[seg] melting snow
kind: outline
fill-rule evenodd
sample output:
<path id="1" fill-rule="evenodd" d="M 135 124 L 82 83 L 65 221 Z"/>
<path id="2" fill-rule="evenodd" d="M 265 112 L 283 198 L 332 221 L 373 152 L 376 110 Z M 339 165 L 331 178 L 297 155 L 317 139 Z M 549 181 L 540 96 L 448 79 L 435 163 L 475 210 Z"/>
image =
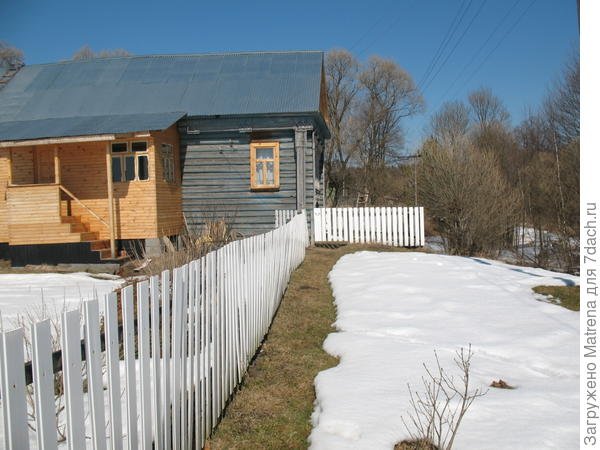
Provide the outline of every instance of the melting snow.
<path id="1" fill-rule="evenodd" d="M 511 390 L 490 388 L 487 395 L 476 400 L 461 424 L 454 449 L 563 449 L 577 447 L 579 431 L 578 415 L 579 387 L 578 346 L 579 314 L 558 306 L 538 301 L 531 288 L 538 285 L 571 285 L 579 282 L 577 277 L 537 269 L 514 266 L 491 260 L 419 253 L 385 253 L 361 252 L 341 257 L 329 275 L 337 308 L 336 332 L 329 335 L 324 344 L 326 352 L 341 358 L 339 365 L 318 374 L 315 380 L 317 398 L 312 418 L 314 427 L 310 439 L 311 449 L 392 449 L 394 444 L 409 437 L 401 418 L 410 412 L 408 382 L 415 391 L 422 391 L 423 362 L 433 368 L 435 363 L 433 351 L 437 350 L 444 368 L 458 374 L 452 360 L 455 351 L 472 343 L 475 354 L 472 361 L 472 387 L 488 387 L 493 380 L 502 379 L 517 389 Z"/>

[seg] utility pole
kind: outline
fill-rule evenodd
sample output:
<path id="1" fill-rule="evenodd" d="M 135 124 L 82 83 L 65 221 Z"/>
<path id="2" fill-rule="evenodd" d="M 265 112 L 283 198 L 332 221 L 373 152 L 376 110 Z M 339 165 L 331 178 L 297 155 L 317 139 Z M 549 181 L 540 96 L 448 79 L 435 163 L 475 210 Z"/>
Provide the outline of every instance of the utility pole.
<path id="1" fill-rule="evenodd" d="M 416 154 L 403 156 L 398 158 L 403 161 L 413 160 L 413 165 L 414 185 L 414 206 L 418 206 L 418 186 L 417 167 L 418 159 L 422 155 L 418 153 L 414 153 Z"/>

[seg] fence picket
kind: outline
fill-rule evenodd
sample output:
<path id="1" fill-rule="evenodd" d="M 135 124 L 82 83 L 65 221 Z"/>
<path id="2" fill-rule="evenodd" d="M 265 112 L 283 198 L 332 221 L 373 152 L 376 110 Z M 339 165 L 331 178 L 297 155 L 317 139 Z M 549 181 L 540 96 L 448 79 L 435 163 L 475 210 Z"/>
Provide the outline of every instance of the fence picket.
<path id="1" fill-rule="evenodd" d="M 203 403 L 202 393 L 204 384 L 202 362 L 202 314 L 201 271 L 200 260 L 193 261 L 194 281 L 194 295 L 195 299 L 194 304 L 194 351 L 191 356 L 193 359 L 193 404 L 191 417 L 196 416 L 192 423 L 193 431 L 196 443 L 195 448 L 202 449 L 204 442 L 204 438 L 202 421 L 205 414 Z"/>
<path id="2" fill-rule="evenodd" d="M 92 442 L 94 450 L 102 450 L 106 449 L 103 384 L 101 362 L 100 331 L 98 299 L 84 302 L 85 339 L 86 359 L 87 381 L 88 399 L 92 428 Z"/>
<path id="3" fill-rule="evenodd" d="M 109 411 L 110 445 L 110 450 L 123 450 L 122 435 L 121 402 L 119 347 L 118 322 L 117 309 L 117 297 L 116 293 L 112 293 L 105 296 L 104 303 L 104 326 L 106 349 L 107 375 L 108 385 Z"/>
<path id="4" fill-rule="evenodd" d="M 24 358 L 24 333 L 22 328 L 2 333 L 3 360 L 2 365 L 2 399 L 3 411 L 6 422 L 5 435 L 7 442 L 7 450 L 29 450 L 29 437 L 27 415 L 27 408 L 25 392 L 25 380 L 23 368 Z"/>
<path id="5" fill-rule="evenodd" d="M 151 337 L 151 349 L 152 390 L 152 424 L 154 443 L 156 450 L 162 449 L 164 444 L 162 437 L 161 415 L 160 410 L 162 386 L 161 374 L 160 345 L 160 308 L 159 279 L 157 275 L 150 278 L 150 307 L 151 317 L 150 321 Z"/>
<path id="6" fill-rule="evenodd" d="M 173 287 L 172 318 L 171 352 L 172 362 L 171 366 L 172 392 L 172 449 L 179 450 L 182 448 L 181 435 L 182 426 L 181 421 L 181 388 L 182 376 L 181 372 L 182 360 L 182 351 L 181 347 L 183 332 L 183 272 L 185 266 L 173 270 Z"/>
<path id="7" fill-rule="evenodd" d="M 50 320 L 46 320 L 32 324 L 31 330 L 32 342 L 32 360 L 34 380 L 34 390 L 36 425 L 36 431 L 38 448 L 44 450 L 57 449 L 57 435 L 55 423 L 54 388 L 54 380 L 52 368 L 52 341 Z"/>
<path id="8" fill-rule="evenodd" d="M 80 324 L 79 311 L 75 310 L 63 313 L 62 318 L 62 336 L 63 378 L 65 397 L 65 402 L 67 442 L 69 450 L 78 450 L 85 447 L 84 403 L 83 402 L 81 349 Z"/>
<path id="9" fill-rule="evenodd" d="M 161 409 L 160 411 L 163 437 L 163 447 L 165 450 L 171 448 L 172 442 L 171 427 L 171 405 L 173 389 L 171 375 L 171 329 L 170 325 L 171 311 L 170 305 L 171 303 L 171 295 L 170 272 L 166 270 L 161 273 L 161 298 L 162 320 L 162 355 L 161 368 L 163 383 L 162 390 Z"/>
<path id="10" fill-rule="evenodd" d="M 348 215 L 348 208 L 343 208 L 341 209 L 342 215 L 342 227 L 343 239 L 341 239 L 345 242 L 349 242 L 348 230 L 349 232 L 350 223 Z"/>
<path id="11" fill-rule="evenodd" d="M 415 238 L 414 227 L 414 211 L 412 207 L 407 207 L 408 216 L 409 244 L 407 244 L 411 247 L 414 247 L 414 241 L 415 243 L 414 236 Z"/>
<path id="12" fill-rule="evenodd" d="M 129 447 L 129 450 L 138 449 L 137 411 L 136 384 L 135 354 L 134 321 L 133 286 L 128 286 L 122 290 L 122 296 L 121 301 L 123 317 L 123 332 L 125 367 L 125 390 L 127 410 L 126 421 L 126 429 Z"/>
<path id="13" fill-rule="evenodd" d="M 188 263 L 187 278 L 187 323 L 186 327 L 187 331 L 187 339 L 186 350 L 184 354 L 184 360 L 186 364 L 186 380 L 187 380 L 184 397 L 185 401 L 184 406 L 186 414 L 186 421 L 182 423 L 186 424 L 184 445 L 185 443 L 185 448 L 191 448 L 194 430 L 193 419 L 194 393 L 194 382 L 193 355 L 195 351 L 195 279 L 194 262 Z"/>
<path id="14" fill-rule="evenodd" d="M 323 240 L 322 219 L 322 211 L 319 207 L 314 210 L 313 219 L 314 233 L 315 241 L 320 242 Z"/>
<path id="15" fill-rule="evenodd" d="M 137 307 L 138 355 L 140 395 L 140 415 L 141 437 L 141 448 L 146 449 L 150 449 L 152 445 L 152 431 L 151 400 L 150 381 L 151 377 L 150 366 L 150 356 L 149 303 L 149 282 L 145 280 L 137 284 Z"/>
<path id="16" fill-rule="evenodd" d="M 425 244 L 425 227 L 424 212 L 424 208 L 420 207 L 422 208 L 418 208 L 419 216 L 419 241 L 417 245 L 420 246 L 424 246 Z"/>

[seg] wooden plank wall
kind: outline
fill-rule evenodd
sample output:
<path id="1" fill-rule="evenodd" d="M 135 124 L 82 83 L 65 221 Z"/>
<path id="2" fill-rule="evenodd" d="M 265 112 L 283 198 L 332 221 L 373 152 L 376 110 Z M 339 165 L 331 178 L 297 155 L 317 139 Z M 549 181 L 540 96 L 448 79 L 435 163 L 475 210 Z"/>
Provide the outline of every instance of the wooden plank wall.
<path id="1" fill-rule="evenodd" d="M 106 176 L 106 142 L 61 145 L 59 151 L 63 185 L 107 223 L 109 222 L 107 181 Z M 156 195 L 155 178 L 151 175 L 148 181 L 133 181 L 126 183 L 114 183 L 116 237 L 122 239 L 132 239 L 150 237 L 157 237 L 156 217 Z M 81 216 L 83 222 L 89 224 L 90 230 L 99 232 L 101 239 L 108 239 L 110 235 L 107 227 L 100 222 L 85 208 L 75 202 L 71 201 L 72 215 Z M 150 146 L 149 153 L 149 173 L 154 175 L 154 152 Z"/>
<path id="2" fill-rule="evenodd" d="M 8 218 L 6 197 L 6 193 L 9 171 L 9 149 L 5 148 L 0 149 L 0 243 L 4 242 L 8 242 L 9 237 L 8 228 Z"/>
<path id="3" fill-rule="evenodd" d="M 10 210 L 9 219 L 9 225 L 16 225 L 54 223 L 60 223 L 59 198 L 59 189 L 57 185 L 33 185 L 16 187 L 10 188 L 7 194 L 7 206 Z"/>
<path id="4" fill-rule="evenodd" d="M 188 224 L 201 229 L 202 225 L 208 221 L 225 218 L 235 230 L 245 235 L 251 235 L 273 228 L 273 211 L 277 209 L 294 209 L 296 205 L 296 175 L 293 130 L 260 134 L 260 140 L 272 139 L 280 142 L 280 190 L 273 192 L 253 192 L 250 188 L 250 135 L 238 132 L 206 133 L 195 135 L 188 134 L 181 136 L 182 145 L 186 148 L 183 157 L 183 208 Z"/>
<path id="5" fill-rule="evenodd" d="M 179 141 L 179 135 L 175 124 L 163 132 L 153 132 L 152 135 L 154 139 L 156 194 L 157 216 L 157 234 L 160 236 L 170 236 L 179 234 L 183 226 L 182 197 L 180 160 Z M 162 161 L 160 154 L 161 143 L 169 144 L 173 146 L 175 169 L 175 183 L 169 183 L 164 180 Z"/>
<path id="6" fill-rule="evenodd" d="M 192 119 L 180 127 L 183 174 L 183 211 L 189 224 L 200 230 L 206 221 L 223 218 L 229 222 L 235 230 L 245 235 L 252 235 L 272 229 L 274 211 L 280 209 L 297 209 L 297 188 L 303 185 L 305 206 L 308 210 L 307 216 L 310 222 L 311 211 L 315 201 L 315 159 L 321 157 L 313 155 L 312 130 L 305 122 L 299 122 L 307 129 L 295 132 L 291 123 L 289 129 L 258 133 L 240 133 L 234 126 L 243 127 L 244 123 L 218 123 L 219 126 L 228 127 L 231 131 L 214 131 L 195 134 L 187 132 L 189 128 L 198 128 L 199 119 Z M 280 144 L 280 190 L 273 192 L 255 192 L 250 189 L 250 163 L 249 159 L 250 143 L 252 139 L 259 140 L 277 140 Z M 297 148 L 304 148 L 304 183 L 297 183 L 296 156 Z M 272 127 L 284 124 L 272 118 Z M 296 142 L 296 134 L 302 133 L 301 143 Z M 261 122 L 261 127 L 269 124 Z"/>

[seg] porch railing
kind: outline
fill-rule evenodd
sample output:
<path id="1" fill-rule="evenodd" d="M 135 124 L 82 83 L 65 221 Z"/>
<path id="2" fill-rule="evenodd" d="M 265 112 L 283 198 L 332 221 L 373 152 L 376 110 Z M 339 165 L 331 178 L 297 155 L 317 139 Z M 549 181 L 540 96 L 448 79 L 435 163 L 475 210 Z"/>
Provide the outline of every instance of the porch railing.
<path id="1" fill-rule="evenodd" d="M 75 201 L 75 202 L 81 206 L 86 210 L 99 221 L 110 230 L 110 227 L 108 223 L 104 220 L 96 213 L 79 199 L 70 191 L 68 189 L 61 185 L 59 185 L 60 190 L 62 191 Z"/>

